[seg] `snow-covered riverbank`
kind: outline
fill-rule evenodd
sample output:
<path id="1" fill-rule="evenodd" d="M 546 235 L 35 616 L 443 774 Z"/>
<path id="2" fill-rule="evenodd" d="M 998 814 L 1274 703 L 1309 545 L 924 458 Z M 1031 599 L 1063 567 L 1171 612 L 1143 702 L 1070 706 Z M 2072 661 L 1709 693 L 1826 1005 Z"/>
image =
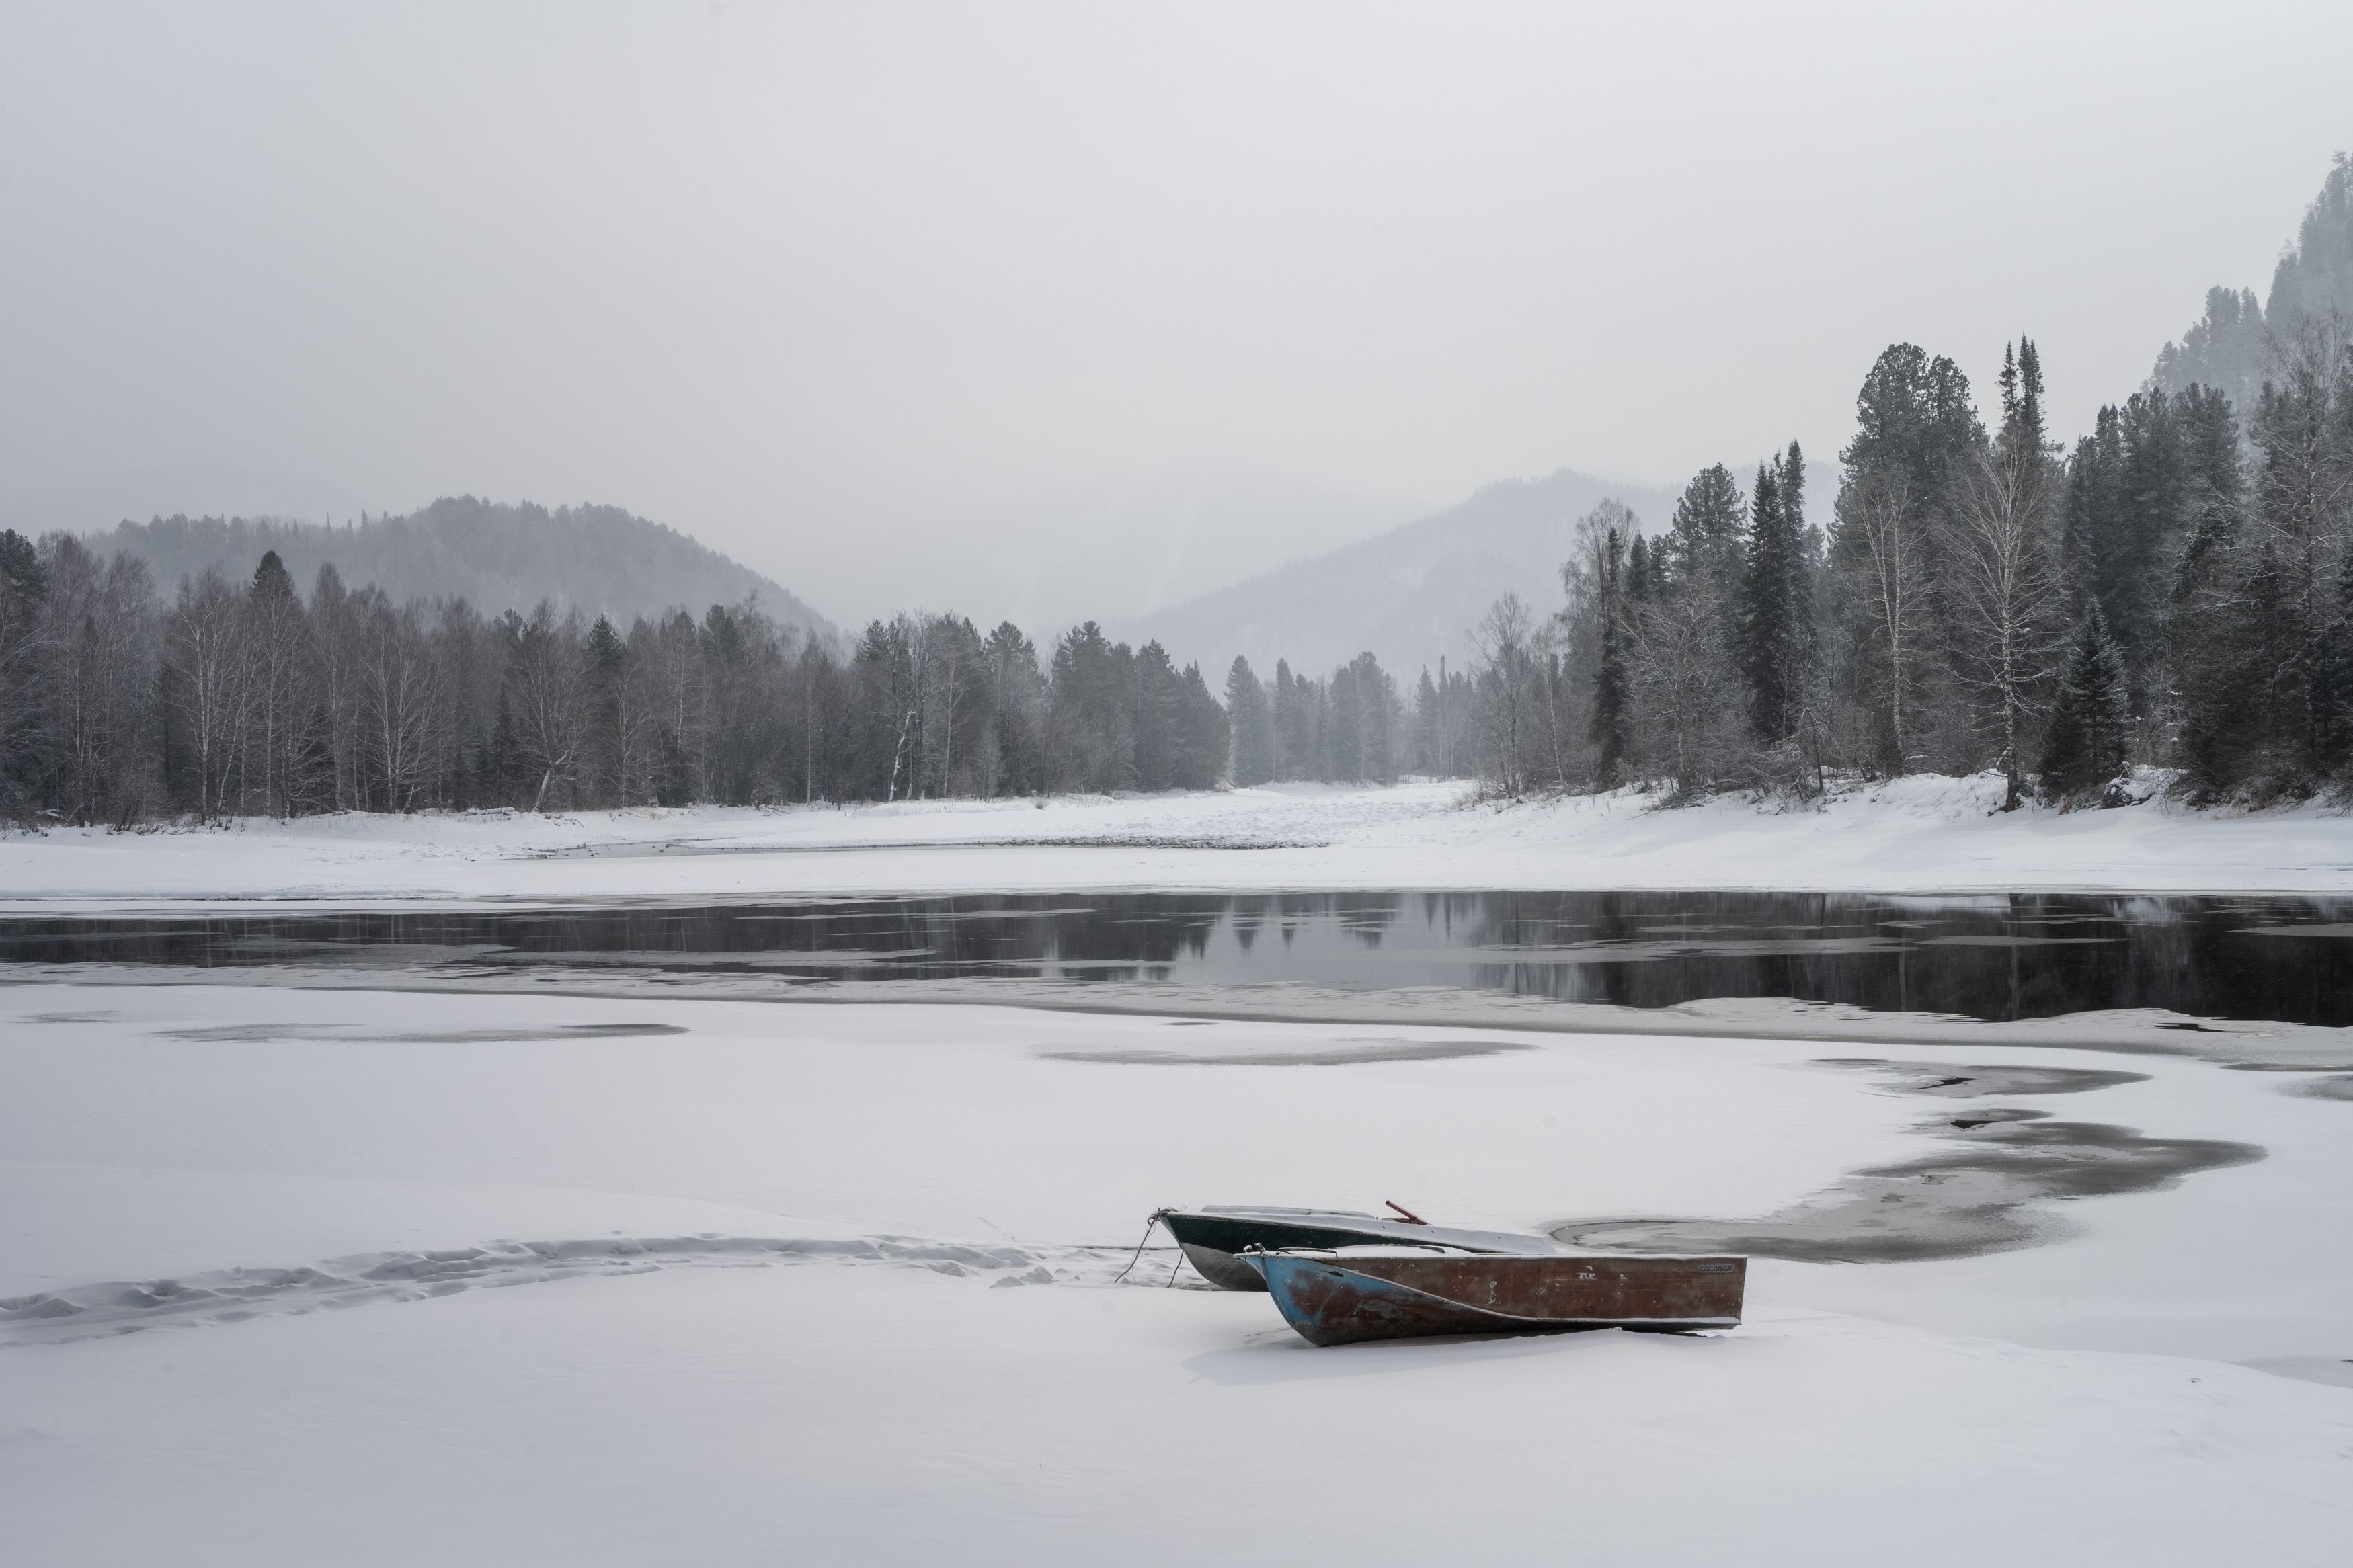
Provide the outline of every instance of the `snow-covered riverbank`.
<path id="1" fill-rule="evenodd" d="M 0 839 L 0 909 L 28 910 L 76 903 L 156 905 L 208 900 L 682 899 L 1115 889 L 1223 891 L 1325 889 L 1693 889 L 1901 892 L 2052 890 L 2353 892 L 2353 816 L 2319 805 L 2253 814 L 2195 813 L 2158 802 L 2106 811 L 1996 813 L 1998 780 L 1918 777 L 1839 797 L 1818 809 L 1781 809 L 1732 797 L 1674 811 L 1633 795 L 1473 805 L 1463 784 L 1419 783 L 1387 789 L 1284 786 L 1192 795 L 754 810 L 713 808 L 537 816 L 512 813 L 245 820 L 226 830 L 120 834 L 72 829 Z"/>
<path id="2" fill-rule="evenodd" d="M 1351 1559 L 1963 1564 L 1987 1552 L 2082 1563 L 2335 1563 L 2353 1536 L 2353 1391 L 2319 1381 L 2353 1352 L 2350 1106 L 2282 1094 L 2283 1079 L 2189 1060 L 1989 1046 L 1965 1060 L 1999 1068 L 1977 1100 L 1920 1094 L 1956 1060 L 1949 1048 L 1880 1047 L 1890 1068 L 1821 1065 L 1805 1044 L 1116 1017 L 982 1009 L 289 991 L 260 985 L 12 987 L 0 996 L 0 1286 L 23 1315 L 0 1328 L 0 1509 L 10 1542 L 41 1562 L 645 1562 L 1311 1561 L 1371 1494 L 1383 1518 Z M 2031 1205 L 2051 1244 L 1928 1264 L 1757 1264 L 1746 1325 L 1730 1335 L 1307 1349 L 1260 1298 L 1189 1291 L 1107 1284 L 1147 1208 L 1167 1201 L 1405 1202 L 1451 1219 L 1525 1226 L 1606 1214 L 1763 1215 L 1836 1187 L 1846 1173 L 1952 1146 L 1991 1104 L 2170 1138 L 2242 1140 L 2267 1156 L 2137 1193 Z"/>

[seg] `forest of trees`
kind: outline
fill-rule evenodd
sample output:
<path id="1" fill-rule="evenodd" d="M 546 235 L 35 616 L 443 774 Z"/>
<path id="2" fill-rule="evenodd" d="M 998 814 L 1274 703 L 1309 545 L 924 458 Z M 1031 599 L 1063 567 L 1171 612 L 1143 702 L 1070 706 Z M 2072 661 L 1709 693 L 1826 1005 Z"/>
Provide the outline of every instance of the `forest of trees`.
<path id="1" fill-rule="evenodd" d="M 122 825 L 159 817 L 502 805 L 545 809 L 647 804 L 846 802 L 1482 773 L 1504 794 L 1653 785 L 1678 800 L 1738 788 L 1810 795 L 1835 779 L 2000 769 L 2009 798 L 2108 799 L 2133 762 L 2170 764 L 2195 799 L 2300 797 L 2343 784 L 2353 763 L 2353 364 L 2343 316 L 2326 313 L 2281 340 L 2252 411 L 2206 386 L 2134 394 L 2064 453 L 2045 428 L 2042 362 L 2031 340 L 2005 351 L 1998 423 L 1989 430 L 1957 365 L 1906 343 L 1888 348 L 1866 376 L 1828 527 L 1810 519 L 1808 463 L 1795 443 L 1743 481 L 1719 464 L 1695 476 L 1658 532 L 1610 501 L 1578 521 L 1562 612 L 1540 618 L 1507 596 L 1475 628 L 1468 668 L 1425 671 L 1409 695 L 1366 653 L 1319 680 L 1234 659 L 1219 693 L 1154 642 L 1134 649 L 1086 623 L 1041 649 L 1009 622 L 986 633 L 957 616 L 904 614 L 870 624 L 852 645 L 779 626 L 751 604 L 615 623 L 541 606 L 485 617 L 459 599 L 395 601 L 322 565 L 306 596 L 272 551 L 242 583 L 209 570 L 159 595 L 143 559 L 72 538 L 0 533 L 0 812 L 14 821 Z"/>
<path id="2" fill-rule="evenodd" d="M 1691 480 L 1664 531 L 1647 536 L 1626 509 L 1606 503 L 1579 521 L 1563 612 L 1538 624 L 1508 598 L 1482 623 L 1474 682 L 1490 777 L 1505 792 L 1655 784 L 1676 799 L 1746 787 L 1810 795 L 1834 779 L 2000 770 L 2008 808 L 2035 792 L 2065 805 L 2116 800 L 2133 763 L 2173 767 L 2179 793 L 2195 801 L 2295 799 L 2353 785 L 2353 166 L 2340 156 L 2275 279 L 2269 310 L 2218 289 L 2200 327 L 2165 353 L 2145 389 L 2098 412 L 2093 430 L 2066 450 L 2046 428 L 2041 356 L 2028 339 L 2004 349 L 1998 416 L 1989 429 L 1957 364 L 1906 343 L 1889 347 L 1866 374 L 1827 527 L 1808 517 L 1806 461 L 1795 443 L 1743 482 L 1719 465 Z M 2228 386 L 2184 379 L 2200 365 L 2227 372 Z"/>
<path id="3" fill-rule="evenodd" d="M 2217 388 L 2147 389 L 2098 413 L 2094 429 L 2065 453 L 2046 431 L 2037 347 L 2024 339 L 2004 352 L 1999 425 L 1984 427 L 1958 367 L 1906 343 L 1888 348 L 1866 376 L 1829 527 L 1808 521 L 1804 456 L 1794 444 L 1743 485 L 1719 465 L 1692 480 L 1664 532 L 1646 538 L 1623 509 L 1605 505 L 1581 521 L 1565 611 L 1536 628 L 1508 602 L 1489 616 L 1479 681 L 1496 751 L 1489 771 L 1509 791 L 1654 783 L 1681 797 L 1754 786 L 1806 795 L 1831 778 L 2000 770 L 2009 807 L 2036 789 L 2063 803 L 2111 799 L 2133 763 L 2170 765 L 2194 800 L 2297 798 L 2345 784 L 2353 745 L 2353 374 L 2344 317 L 2330 312 L 2278 339 L 2254 407 L 2243 414 Z"/>
<path id="4" fill-rule="evenodd" d="M 1177 668 L 1156 642 L 1134 649 L 1086 623 L 1041 650 L 1010 623 L 985 634 L 957 616 L 904 614 L 870 624 L 851 646 L 778 625 L 752 603 L 616 623 L 551 607 L 486 617 L 459 599 L 395 601 L 375 587 L 348 588 L 330 562 L 304 595 L 272 551 L 243 582 L 206 570 L 162 597 L 143 559 L 58 533 L 36 542 L 0 531 L 0 818 L 119 826 L 157 818 L 508 806 L 544 809 L 703 802 L 754 804 L 1210 787 L 1229 775 L 1229 721 L 1196 667 Z M 1320 682 L 1279 668 L 1270 690 L 1238 659 L 1224 689 L 1243 718 L 1235 777 L 1383 782 L 1438 761 L 1417 747 L 1422 736 L 1469 764 L 1463 680 L 1449 678 L 1459 721 L 1427 679 L 1418 723 L 1409 721 L 1392 679 L 1368 654 Z"/>
<path id="5" fill-rule="evenodd" d="M 2233 484 L 2230 473 L 2188 455 L 2228 405 L 2216 397 L 2144 395 L 2126 405 L 2135 445 L 2094 437 L 2064 462 L 2043 427 L 2042 365 L 2032 342 L 2006 350 L 1999 428 L 1984 429 L 1958 367 L 1906 343 L 1888 348 L 1866 377 L 1830 528 L 1808 521 L 1806 460 L 1795 443 L 1743 483 L 1720 464 L 1693 479 L 1664 532 L 1645 537 L 1624 509 L 1606 505 L 1579 522 L 1577 552 L 1563 569 L 1568 606 L 1538 628 L 1508 602 L 1487 618 L 1481 684 L 1514 719 L 1496 727 L 1504 751 L 1492 771 L 1504 788 L 1605 788 L 1630 781 L 1659 784 L 1678 798 L 1754 786 L 1806 795 L 1837 776 L 2002 771 L 2012 805 L 2053 763 L 2069 792 L 2103 789 L 2177 727 L 2164 656 L 2172 594 L 2159 569 Z M 2101 430 L 2115 438 L 2128 421 L 2104 414 Z"/>

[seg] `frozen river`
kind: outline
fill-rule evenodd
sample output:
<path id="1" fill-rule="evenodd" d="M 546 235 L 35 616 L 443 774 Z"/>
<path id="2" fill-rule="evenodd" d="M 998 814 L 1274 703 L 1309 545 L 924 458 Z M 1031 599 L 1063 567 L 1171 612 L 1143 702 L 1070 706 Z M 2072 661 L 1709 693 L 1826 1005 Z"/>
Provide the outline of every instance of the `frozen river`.
<path id="1" fill-rule="evenodd" d="M 20 900 L 0 931 L 0 1518 L 42 1561 L 252 1565 L 330 1556 L 349 1563 L 1199 1562 L 1204 1543 L 1166 1515 L 1172 1494 L 1217 1498 L 1224 1562 L 1316 1561 L 1371 1476 L 1409 1475 L 1357 1561 L 1406 1563 L 1461 1554 L 1654 1563 L 1975 1563 L 1989 1550 L 2086 1564 L 2340 1563 L 2353 1543 L 2352 896 L 2279 894 L 1113 890 L 1057 877 L 1098 850 L 1018 847 L 1017 892 L 842 893 L 784 879 L 824 855 L 463 860 L 456 895 L 386 881 L 375 861 L 302 898 L 275 864 L 265 894 Z M 1608 1250 L 1737 1249 L 1754 1258 L 1746 1320 L 1736 1332 L 1308 1349 L 1256 1298 L 1192 1289 L 1164 1250 L 1126 1274 L 1144 1215 L 1165 1204 L 1277 1201 L 1373 1209 L 1390 1197 L 1449 1222 L 1535 1231 Z M 767 878 L 766 889 L 645 887 L 646 865 Z"/>

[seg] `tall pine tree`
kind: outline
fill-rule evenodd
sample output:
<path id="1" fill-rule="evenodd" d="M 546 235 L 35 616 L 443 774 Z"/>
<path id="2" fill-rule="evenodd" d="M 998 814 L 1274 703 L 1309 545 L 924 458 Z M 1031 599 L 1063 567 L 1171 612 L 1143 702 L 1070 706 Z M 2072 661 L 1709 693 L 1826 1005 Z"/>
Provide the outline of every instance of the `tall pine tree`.
<path id="1" fill-rule="evenodd" d="M 2044 792 L 2063 799 L 2083 799 L 2111 783 L 2126 770 L 2133 722 L 2122 655 L 2095 602 L 2086 615 L 2065 668 L 2047 730 L 2042 777 Z"/>
<path id="2" fill-rule="evenodd" d="M 1628 752 L 1630 720 L 1628 579 L 1624 542 L 1617 528 L 1607 531 L 1597 590 L 1599 627 L 1599 647 L 1594 680 L 1594 700 L 1588 735 L 1597 749 L 1596 779 L 1602 789 L 1615 788 L 1620 781 Z M 1646 565 L 1648 554 L 1639 535 L 1634 542 L 1636 564 Z"/>
<path id="3" fill-rule="evenodd" d="M 1802 494 L 1802 455 L 1794 442 L 1786 455 L 1758 468 L 1737 605 L 1741 673 L 1746 682 L 1751 729 L 1757 741 L 1772 745 L 1794 734 L 1803 708 L 1812 645 L 1811 591 L 1802 521 L 1790 504 L 1793 493 Z"/>
<path id="4" fill-rule="evenodd" d="M 1226 679 L 1226 708 L 1230 728 L 1230 778 L 1234 784 L 1246 787 L 1267 782 L 1274 776 L 1276 763 L 1272 711 L 1265 689 L 1245 657 L 1237 655 Z"/>

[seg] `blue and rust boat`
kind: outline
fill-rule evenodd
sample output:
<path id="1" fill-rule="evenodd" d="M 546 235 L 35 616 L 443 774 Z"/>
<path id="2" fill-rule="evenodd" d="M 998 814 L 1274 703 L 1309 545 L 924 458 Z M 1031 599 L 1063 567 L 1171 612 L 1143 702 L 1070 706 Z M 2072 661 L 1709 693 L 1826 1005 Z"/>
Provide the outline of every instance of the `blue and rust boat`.
<path id="1" fill-rule="evenodd" d="M 1744 1302 L 1746 1259 L 1738 1257 L 1577 1256 L 1504 1256 L 1371 1246 L 1319 1250 L 1265 1249 L 1242 1252 L 1239 1260 L 1261 1277 L 1283 1317 L 1302 1337 L 1319 1346 L 1416 1337 L 1560 1333 L 1614 1328 L 1646 1332 L 1688 1332 L 1737 1327 Z"/>
<path id="2" fill-rule="evenodd" d="M 1268 1289 L 1259 1271 L 1240 1259 L 1246 1250 L 1324 1249 L 1386 1244 L 1427 1251 L 1449 1250 L 1473 1255 L 1555 1256 L 1558 1246 L 1548 1237 L 1432 1226 L 1401 1209 L 1395 1220 L 1356 1211 L 1242 1205 L 1212 1205 L 1195 1210 L 1163 1209 L 1153 1217 L 1168 1229 L 1187 1259 L 1203 1277 L 1219 1289 L 1255 1291 Z"/>

